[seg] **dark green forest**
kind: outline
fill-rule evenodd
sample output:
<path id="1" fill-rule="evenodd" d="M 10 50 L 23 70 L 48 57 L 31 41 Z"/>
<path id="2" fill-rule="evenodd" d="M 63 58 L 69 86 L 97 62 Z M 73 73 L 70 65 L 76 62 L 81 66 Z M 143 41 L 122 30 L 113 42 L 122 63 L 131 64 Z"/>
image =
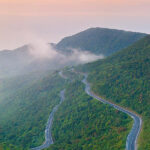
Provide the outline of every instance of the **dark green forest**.
<path id="1" fill-rule="evenodd" d="M 56 71 L 56 73 L 52 73 L 43 78 L 41 76 L 39 81 L 35 80 L 28 82 L 25 80 L 24 86 L 18 90 L 19 85 L 23 85 L 21 78 L 20 83 L 15 89 L 19 91 L 13 93 L 4 99 L 9 103 L 2 103 L 1 108 L 5 105 L 6 110 L 1 111 L 1 128 L 0 141 L 2 150 L 25 150 L 39 145 L 43 143 L 44 139 L 44 132 L 48 116 L 55 105 L 59 103 L 59 93 L 61 89 L 66 87 L 65 100 L 60 107 L 54 118 L 54 122 L 53 126 L 52 133 L 54 140 L 54 144 L 49 149 L 57 150 L 66 149 L 66 150 L 73 149 L 104 149 L 108 150 L 111 149 L 117 150 L 115 149 L 123 150 L 125 146 L 126 138 L 131 128 L 132 124 L 132 119 L 125 114 L 120 112 L 109 106 L 103 104 L 87 95 L 84 91 L 84 86 L 81 82 L 82 76 L 76 75 L 76 74 L 65 69 L 63 73 L 72 81 L 71 83 L 61 78 L 60 77 Z M 6 87 L 11 89 L 15 82 L 11 79 L 12 83 L 8 82 Z"/>
<path id="2" fill-rule="evenodd" d="M 77 69 L 88 72 L 89 74 L 88 80 L 92 85 L 92 89 L 95 93 L 104 98 L 108 100 L 112 101 L 137 112 L 138 114 L 142 116 L 143 120 L 143 125 L 139 140 L 139 150 L 149 150 L 150 148 L 150 114 L 150 59 L 150 36 L 148 36 L 133 45 L 128 48 L 121 51 L 103 60 L 88 64 Z"/>
<path id="3" fill-rule="evenodd" d="M 102 54 L 105 56 L 111 55 L 112 54 L 127 47 L 145 36 L 147 34 L 132 32 L 120 30 L 103 28 L 98 28 L 98 27 L 96 28 L 91 28 L 74 35 L 67 37 L 66 37 L 56 44 L 55 48 L 62 51 L 62 52 L 67 51 L 65 52 L 72 50 L 69 48 L 73 48 L 78 49 L 83 51 L 85 50 L 91 52 L 91 53 Z"/>
<path id="4" fill-rule="evenodd" d="M 125 148 L 126 138 L 132 125 L 132 119 L 125 114 L 116 110 L 108 105 L 103 104 L 89 96 L 85 93 L 84 88 L 85 88 L 81 81 L 76 80 L 69 84 L 66 90 L 65 96 L 65 100 L 59 109 L 54 118 L 54 122 L 53 126 L 52 133 L 54 140 L 54 144 L 47 150 L 111 150 L 124 150 Z"/>

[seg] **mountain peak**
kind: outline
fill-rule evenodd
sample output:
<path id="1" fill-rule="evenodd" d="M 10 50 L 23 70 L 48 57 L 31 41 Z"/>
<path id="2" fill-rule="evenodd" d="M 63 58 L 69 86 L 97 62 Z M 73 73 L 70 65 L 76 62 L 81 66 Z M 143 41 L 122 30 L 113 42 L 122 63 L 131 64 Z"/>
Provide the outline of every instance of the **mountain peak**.
<path id="1" fill-rule="evenodd" d="M 71 36 L 63 38 L 55 47 L 59 50 L 65 51 L 69 51 L 71 48 L 84 50 L 89 51 L 93 53 L 100 54 L 104 54 L 102 55 L 108 56 L 122 49 L 127 47 L 135 42 L 140 39 L 147 35 L 148 34 L 143 33 L 133 32 L 121 30 L 112 29 L 102 28 L 97 27 L 95 28 L 90 28 L 86 30 Z"/>

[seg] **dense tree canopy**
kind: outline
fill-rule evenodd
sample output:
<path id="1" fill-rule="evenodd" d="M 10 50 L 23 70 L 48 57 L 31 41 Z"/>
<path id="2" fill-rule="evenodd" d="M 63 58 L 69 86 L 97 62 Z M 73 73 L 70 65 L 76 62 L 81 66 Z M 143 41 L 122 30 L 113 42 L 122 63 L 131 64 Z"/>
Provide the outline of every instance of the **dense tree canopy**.
<path id="1" fill-rule="evenodd" d="M 146 36 L 146 34 L 133 32 L 129 32 L 125 31 L 112 29 L 102 28 L 91 28 L 77 34 L 67 37 L 61 40 L 56 46 L 56 48 L 64 52 L 64 51 L 71 50 L 71 48 L 90 51 L 90 52 L 98 54 L 102 54 L 106 56 L 110 55 L 122 49 L 127 47 L 145 36 Z"/>
<path id="2" fill-rule="evenodd" d="M 146 134 L 150 132 L 150 104 L 150 36 L 148 36 L 133 45 L 128 48 L 121 51 L 103 60 L 88 64 L 83 67 L 78 68 L 81 70 L 89 72 L 88 80 L 92 83 L 92 90 L 99 95 L 107 99 L 115 102 L 125 107 L 127 107 L 135 111 L 139 114 L 142 115 L 144 123 L 142 132 L 140 136 L 139 146 L 139 150 L 143 150 L 150 149 L 150 134 Z"/>
<path id="3" fill-rule="evenodd" d="M 54 119 L 54 123 L 52 133 L 54 140 L 54 144 L 48 149 L 51 150 L 89 150 L 124 150 L 125 148 L 126 139 L 132 125 L 132 119 L 125 114 L 116 110 L 108 105 L 103 104 L 89 96 L 85 93 L 84 89 L 84 85 L 79 81 L 75 81 L 67 87 L 65 96 L 65 100 L 56 114 Z"/>

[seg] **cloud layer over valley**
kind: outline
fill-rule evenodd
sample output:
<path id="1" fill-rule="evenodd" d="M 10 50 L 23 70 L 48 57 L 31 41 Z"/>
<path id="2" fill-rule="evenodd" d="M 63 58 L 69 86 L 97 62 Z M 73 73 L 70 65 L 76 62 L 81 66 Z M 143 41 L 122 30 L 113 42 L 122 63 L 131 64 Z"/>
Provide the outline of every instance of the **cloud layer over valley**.
<path id="1" fill-rule="evenodd" d="M 36 40 L 38 41 L 29 44 L 28 47 L 30 54 L 34 57 L 32 58 L 42 60 L 46 59 L 50 61 L 56 61 L 57 59 L 57 63 L 59 62 L 61 64 L 71 64 L 69 63 L 73 64 L 71 65 L 76 64 L 74 65 L 86 63 L 94 61 L 98 59 L 102 59 L 105 57 L 102 55 L 96 55 L 91 53 L 87 51 L 83 51 L 79 49 L 71 49 L 71 52 L 68 54 L 66 54 L 62 52 L 57 50 L 49 44 L 48 44 L 41 40 Z"/>
<path id="2" fill-rule="evenodd" d="M 94 61 L 98 59 L 101 59 L 105 57 L 102 55 L 96 55 L 91 53 L 87 51 L 83 51 L 78 49 L 70 49 L 69 53 L 64 53 L 63 51 L 57 50 L 50 44 L 46 43 L 45 41 L 40 39 L 36 39 L 31 43 L 25 46 L 9 51 L 1 51 L 0 54 L 0 77 L 11 76 L 13 75 L 24 74 L 32 72 L 42 72 L 48 70 L 55 70 L 60 69 L 66 66 L 82 64 Z"/>

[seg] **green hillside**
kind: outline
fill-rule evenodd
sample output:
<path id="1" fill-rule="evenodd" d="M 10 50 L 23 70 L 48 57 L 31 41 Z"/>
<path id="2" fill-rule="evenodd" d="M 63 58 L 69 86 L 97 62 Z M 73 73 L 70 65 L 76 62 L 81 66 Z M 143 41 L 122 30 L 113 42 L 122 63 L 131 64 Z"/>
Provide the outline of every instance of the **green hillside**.
<path id="1" fill-rule="evenodd" d="M 3 150 L 26 150 L 32 147 L 38 146 L 43 143 L 44 139 L 44 132 L 48 117 L 54 106 L 60 102 L 59 92 L 64 88 L 65 82 L 57 73 L 51 73 L 46 75 L 48 76 L 38 78 L 34 75 L 31 77 L 27 76 L 19 77 L 1 82 L 6 85 L 0 88 L 1 89 L 0 94 L 1 94 L 0 105 L 0 147 L 3 147 Z M 12 93 L 11 91 L 12 88 Z"/>
<path id="2" fill-rule="evenodd" d="M 56 46 L 57 49 L 64 51 L 70 50 L 70 48 L 76 48 L 78 49 L 90 51 L 90 52 L 98 54 L 102 54 L 106 56 L 111 55 L 111 54 L 124 48 L 127 47 L 145 36 L 147 35 L 142 33 L 131 32 L 119 30 L 103 28 L 91 28 L 89 29 L 79 33 L 65 38 L 60 41 Z"/>
<path id="3" fill-rule="evenodd" d="M 97 94 L 104 98 L 112 101 L 130 109 L 133 110 L 142 116 L 144 122 L 142 132 L 140 135 L 139 146 L 139 150 L 150 150 L 150 125 L 149 127 L 150 121 L 150 66 L 150 36 L 148 36 L 143 39 L 137 42 L 133 45 L 128 48 L 121 51 L 108 58 L 92 63 L 83 66 L 77 69 L 88 72 L 89 74 L 88 80 L 92 85 L 92 90 Z"/>
<path id="4" fill-rule="evenodd" d="M 69 83 L 60 77 L 57 72 L 48 74 L 44 77 L 26 76 L 8 79 L 2 83 L 6 85 L 1 87 L 1 92 L 0 92 L 3 96 L 1 97 L 0 114 L 0 149 L 5 150 L 28 150 L 29 148 L 37 146 L 43 143 L 44 139 L 44 132 L 47 120 L 50 113 L 55 105 L 59 103 L 59 92 L 66 86 L 65 100 L 61 106 L 56 114 L 54 119 L 54 123 L 52 133 L 54 140 L 54 144 L 49 149 L 55 150 L 59 150 L 61 149 L 66 150 L 87 149 L 92 150 L 96 149 L 103 150 L 109 150 L 110 148 L 113 150 L 123 150 L 125 146 L 126 138 L 131 128 L 132 120 L 125 114 L 115 110 L 115 109 L 101 103 L 87 95 L 84 91 L 84 85 L 79 81 L 83 78 L 69 71 L 64 70 L 64 75 L 68 76 L 70 79 L 74 78 L 73 83 Z M 12 87 L 14 87 L 13 91 L 11 92 Z M 9 93 L 8 97 L 6 95 Z"/>
<path id="5" fill-rule="evenodd" d="M 86 94 L 84 90 L 84 85 L 79 81 L 77 80 L 67 86 L 65 96 L 65 100 L 61 106 L 56 114 L 54 119 L 54 123 L 52 133 L 54 140 L 54 144 L 47 150 L 111 150 L 124 150 L 125 148 L 126 138 L 131 128 L 132 123 L 132 119 L 125 114 L 116 110 L 108 105 L 103 104 L 96 100 Z"/>

